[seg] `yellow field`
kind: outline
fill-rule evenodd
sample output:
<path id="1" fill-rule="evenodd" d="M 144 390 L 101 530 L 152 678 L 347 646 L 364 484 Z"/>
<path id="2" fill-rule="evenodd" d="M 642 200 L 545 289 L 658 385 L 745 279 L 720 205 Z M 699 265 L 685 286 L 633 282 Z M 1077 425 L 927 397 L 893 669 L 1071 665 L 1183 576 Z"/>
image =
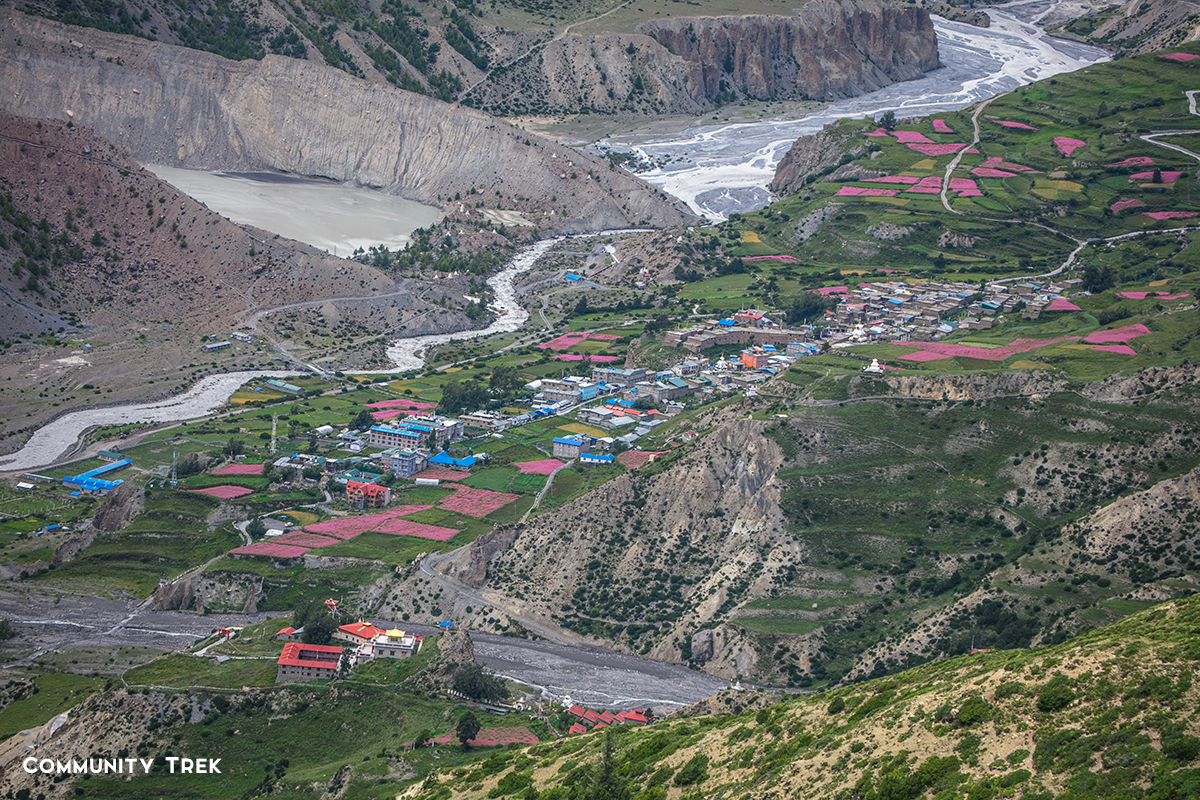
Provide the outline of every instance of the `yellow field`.
<path id="1" fill-rule="evenodd" d="M 926 171 L 935 169 L 935 160 L 931 158 L 923 159 L 911 165 L 908 171 L 919 170 L 924 170 Z"/>
<path id="2" fill-rule="evenodd" d="M 602 438 L 610 435 L 607 431 L 580 423 L 573 423 L 565 425 L 559 426 L 562 430 L 577 434 L 585 435 L 597 438 Z"/>
<path id="3" fill-rule="evenodd" d="M 1039 363 L 1027 360 L 1019 360 L 1009 365 L 1009 369 L 1037 369 L 1045 367 L 1045 364 L 1039 364 Z"/>
<path id="4" fill-rule="evenodd" d="M 755 231 L 740 231 L 741 237 L 741 241 L 744 243 L 761 243 L 761 240 L 759 236 Z"/>
<path id="5" fill-rule="evenodd" d="M 296 511 L 288 511 L 280 514 L 279 516 L 284 516 L 290 518 L 299 526 L 304 526 L 316 523 L 319 519 L 317 515 L 310 512 Z"/>

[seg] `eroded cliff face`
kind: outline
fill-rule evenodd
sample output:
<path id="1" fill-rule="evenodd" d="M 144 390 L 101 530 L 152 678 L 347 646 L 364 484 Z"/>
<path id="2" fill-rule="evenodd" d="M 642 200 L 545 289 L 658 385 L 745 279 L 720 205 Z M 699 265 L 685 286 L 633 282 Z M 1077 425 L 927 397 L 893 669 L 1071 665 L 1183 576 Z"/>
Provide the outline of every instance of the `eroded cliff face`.
<path id="1" fill-rule="evenodd" d="M 568 35 L 512 64 L 495 70 L 468 95 L 470 104 L 505 115 L 596 112 L 695 113 L 742 99 L 829 99 L 860 94 L 918 76 L 938 65 L 937 41 L 927 10 L 875 0 L 819 0 L 805 5 L 790 16 L 737 16 L 664 18 L 642 23 L 633 34 L 589 36 Z"/>
<path id="2" fill-rule="evenodd" d="M 938 65 L 937 40 L 927 11 L 914 6 L 894 4 L 873 0 L 820 0 L 804 5 L 794 16 L 682 17 L 642 23 L 638 31 L 650 35 L 686 64 L 687 88 L 693 98 L 710 101 L 732 92 L 755 98 L 826 99 L 866 93 L 898 81 L 915 78 Z"/>
<path id="3" fill-rule="evenodd" d="M 556 209 L 557 229 L 569 232 L 621 227 L 633 224 L 674 225 L 693 219 L 682 205 L 634 177 L 598 159 L 562 148 L 478 111 L 452 106 L 434 99 L 358 79 L 318 63 L 271 55 L 260 61 L 233 62 L 211 54 L 52 22 L 12 12 L 12 21 L 0 38 L 0 80 L 7 89 L 1 102 L 10 111 L 29 116 L 58 118 L 89 126 L 145 163 L 213 170 L 274 170 L 360 183 L 435 206 L 475 189 L 488 198 L 520 196 Z"/>

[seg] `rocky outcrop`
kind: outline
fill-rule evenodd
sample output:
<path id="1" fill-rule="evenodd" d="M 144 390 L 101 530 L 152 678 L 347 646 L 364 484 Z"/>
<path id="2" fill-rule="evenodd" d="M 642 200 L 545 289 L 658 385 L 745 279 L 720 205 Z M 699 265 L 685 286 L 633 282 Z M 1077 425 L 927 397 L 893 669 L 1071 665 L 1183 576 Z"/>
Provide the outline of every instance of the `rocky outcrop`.
<path id="1" fill-rule="evenodd" d="M 939 2 L 934 4 L 930 7 L 930 13 L 934 14 L 948 20 L 961 22 L 982 28 L 989 28 L 991 20 L 986 11 L 959 8 L 954 5 Z"/>
<path id="2" fill-rule="evenodd" d="M 569 35 L 553 41 L 513 63 L 496 69 L 466 96 L 472 105 L 505 115 L 568 113 L 696 113 L 742 99 L 828 99 L 859 94 L 918 76 L 938 65 L 937 41 L 927 12 L 919 7 L 872 0 L 816 0 L 785 16 L 670 17 L 643 22 L 631 34 Z"/>
<path id="3" fill-rule="evenodd" d="M 1127 0 L 1118 10 L 1085 37 L 1092 42 L 1118 48 L 1121 55 L 1135 55 L 1153 52 L 1187 42 L 1200 40 L 1200 24 L 1197 4 L 1188 0 Z M 1070 32 L 1073 26 L 1067 25 L 1065 29 Z"/>
<path id="4" fill-rule="evenodd" d="M 869 0 L 819 0 L 806 4 L 792 16 L 680 17 L 645 22 L 637 30 L 652 37 L 685 63 L 685 86 L 696 100 L 713 100 L 728 93 L 757 98 L 829 99 L 866 93 L 902 80 L 913 79 L 938 66 L 937 39 L 927 12 L 917 7 Z"/>
<path id="5" fill-rule="evenodd" d="M 524 528 L 520 524 L 510 526 L 499 526 L 455 553 L 439 570 L 449 578 L 462 584 L 475 588 L 483 586 L 487 577 L 488 565 L 498 556 L 507 550 Z"/>
<path id="6" fill-rule="evenodd" d="M 139 514 L 144 506 L 144 486 L 127 481 L 108 494 L 93 517 L 92 523 L 99 531 L 114 532 L 123 529 Z"/>
<path id="7" fill-rule="evenodd" d="M 691 221 L 690 213 L 655 188 L 597 158 L 566 149 L 477 111 L 366 81 L 318 63 L 277 56 L 237 62 L 206 53 L 125 36 L 68 26 L 10 11 L 13 20 L 0 38 L 0 81 L 6 88 L 0 104 L 18 114 L 62 119 L 89 126 L 145 163 L 209 170 L 271 170 L 361 184 L 434 205 L 477 191 L 487 198 L 518 197 L 555 209 L 556 230 L 567 232 L 624 227 L 634 224 L 665 226 Z"/>
<path id="8" fill-rule="evenodd" d="M 812 180 L 811 176 L 832 173 L 838 166 L 866 153 L 866 146 L 860 143 L 852 146 L 851 142 L 858 136 L 858 129 L 836 123 L 827 126 L 819 133 L 798 138 L 777 166 L 775 176 L 769 187 L 772 192 L 782 196 L 796 193 Z"/>

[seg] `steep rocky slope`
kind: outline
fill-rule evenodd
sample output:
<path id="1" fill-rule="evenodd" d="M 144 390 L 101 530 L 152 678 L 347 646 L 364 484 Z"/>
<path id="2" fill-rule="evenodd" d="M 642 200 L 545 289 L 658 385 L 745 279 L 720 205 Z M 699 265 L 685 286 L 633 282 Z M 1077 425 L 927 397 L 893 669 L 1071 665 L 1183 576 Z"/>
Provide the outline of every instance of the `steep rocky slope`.
<path id="1" fill-rule="evenodd" d="M 598 159 L 561 148 L 482 113 L 356 78 L 327 66 L 280 56 L 233 62 L 211 54 L 53 22 L 12 12 L 12 21 L 0 35 L 0 79 L 8 88 L 2 106 L 17 114 L 58 118 L 88 125 L 143 162 L 199 169 L 272 170 L 360 183 L 436 206 L 478 191 L 485 206 L 503 206 L 503 197 L 525 199 L 557 211 L 550 226 L 561 231 L 587 231 L 641 224 L 664 226 L 690 221 L 691 215 L 656 189 Z"/>
<path id="2" fill-rule="evenodd" d="M 83 125 L 16 116 L 0 111 L 0 194 L 5 198 L 0 216 L 0 406 L 5 409 L 0 452 L 11 452 L 49 415 L 95 403 L 115 403 L 176 393 L 214 369 L 272 365 L 270 344 L 243 344 L 219 354 L 203 354 L 199 336 L 222 335 L 252 316 L 284 304 L 345 296 L 385 297 L 388 314 L 360 317 L 354 305 L 341 312 L 379 335 L 435 307 L 416 296 L 428 286 L 424 282 L 395 278 L 374 267 L 334 258 L 306 246 L 232 224 L 141 168 L 128 154 Z M 450 331 L 470 324 L 460 313 L 441 312 L 425 318 Z"/>
<path id="3" fill-rule="evenodd" d="M 813 400 L 813 385 L 777 379 L 759 391 L 761 419 L 747 419 L 741 406 L 717 407 L 695 422 L 703 437 L 551 513 L 483 538 L 437 568 L 507 614 L 576 637 L 663 659 L 690 661 L 717 675 L 786 683 L 881 674 L 978 645 L 995 648 L 1061 640 L 1074 631 L 1113 618 L 1123 608 L 1197 586 L 1200 556 L 1186 538 L 1194 508 L 1196 408 L 1200 374 L 1192 364 L 1080 385 L 1055 374 L 1035 371 L 939 376 L 845 376 L 842 401 Z"/>
<path id="4" fill-rule="evenodd" d="M 1129 0 L 1119 6 L 1090 12 L 1085 16 L 1058 26 L 1061 31 L 1116 50 L 1121 55 L 1133 55 L 1150 53 L 1187 42 L 1200 40 L 1200 4 L 1192 0 Z"/>
<path id="5" fill-rule="evenodd" d="M 914 78 L 939 65 L 936 37 L 926 10 L 874 0 L 818 0 L 795 10 L 792 16 L 688 16 L 649 20 L 638 26 L 635 33 L 589 36 L 569 35 L 491 72 L 486 81 L 467 94 L 467 102 L 500 114 L 640 111 L 660 113 L 693 113 L 743 99 L 828 99 L 867 92 L 900 81 Z"/>

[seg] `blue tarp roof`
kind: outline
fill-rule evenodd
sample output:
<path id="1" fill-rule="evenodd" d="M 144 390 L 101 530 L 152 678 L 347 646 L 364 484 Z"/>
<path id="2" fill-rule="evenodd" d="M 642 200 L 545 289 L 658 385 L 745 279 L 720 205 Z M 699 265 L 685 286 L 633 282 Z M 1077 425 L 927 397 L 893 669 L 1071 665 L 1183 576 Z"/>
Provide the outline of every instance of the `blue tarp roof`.
<path id="1" fill-rule="evenodd" d="M 565 276 L 566 280 L 571 281 L 577 281 L 581 279 L 581 276 L 568 273 Z"/>
<path id="2" fill-rule="evenodd" d="M 731 327 L 735 325 L 735 321 L 732 319 L 726 318 L 718 321 L 718 325 L 726 326 Z"/>
<path id="3" fill-rule="evenodd" d="M 585 453 L 580 456 L 581 462 L 592 462 L 609 463 L 614 460 L 614 456 L 610 455 L 602 455 L 589 453 Z"/>
<path id="4" fill-rule="evenodd" d="M 474 456 L 458 459 L 451 457 L 444 451 L 429 459 L 429 463 L 433 464 L 466 467 L 475 466 L 476 460 Z"/>

